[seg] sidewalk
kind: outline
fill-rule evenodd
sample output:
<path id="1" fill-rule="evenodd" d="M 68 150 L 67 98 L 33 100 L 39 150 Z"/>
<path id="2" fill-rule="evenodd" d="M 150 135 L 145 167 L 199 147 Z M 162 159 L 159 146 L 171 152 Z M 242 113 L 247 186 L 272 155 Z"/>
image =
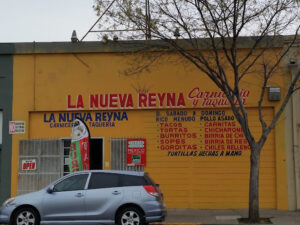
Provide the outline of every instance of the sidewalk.
<path id="1" fill-rule="evenodd" d="M 228 225 L 239 224 L 237 218 L 246 218 L 249 210 L 206 210 L 184 209 L 168 209 L 168 213 L 166 218 L 165 223 L 170 224 L 175 224 L 179 223 L 183 225 L 184 224 L 202 224 L 200 225 L 207 224 L 224 224 Z M 272 224 L 279 225 L 300 225 L 300 212 L 291 211 L 271 210 L 260 210 L 260 218 L 270 218 Z"/>

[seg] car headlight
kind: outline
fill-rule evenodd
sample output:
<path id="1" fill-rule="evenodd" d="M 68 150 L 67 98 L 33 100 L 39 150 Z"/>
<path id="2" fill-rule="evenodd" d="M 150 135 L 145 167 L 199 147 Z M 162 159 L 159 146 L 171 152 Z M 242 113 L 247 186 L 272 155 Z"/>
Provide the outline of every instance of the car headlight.
<path id="1" fill-rule="evenodd" d="M 11 203 L 16 199 L 14 198 L 10 198 L 6 200 L 3 204 L 3 206 L 6 206 Z"/>

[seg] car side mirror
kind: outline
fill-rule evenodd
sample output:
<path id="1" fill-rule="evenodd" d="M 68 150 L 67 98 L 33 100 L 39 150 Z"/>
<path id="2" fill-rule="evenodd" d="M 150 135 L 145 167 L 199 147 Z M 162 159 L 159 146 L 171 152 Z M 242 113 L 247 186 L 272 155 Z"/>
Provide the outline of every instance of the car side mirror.
<path id="1" fill-rule="evenodd" d="M 53 185 L 49 187 L 48 186 L 47 192 L 50 194 L 54 192 L 54 186 Z"/>

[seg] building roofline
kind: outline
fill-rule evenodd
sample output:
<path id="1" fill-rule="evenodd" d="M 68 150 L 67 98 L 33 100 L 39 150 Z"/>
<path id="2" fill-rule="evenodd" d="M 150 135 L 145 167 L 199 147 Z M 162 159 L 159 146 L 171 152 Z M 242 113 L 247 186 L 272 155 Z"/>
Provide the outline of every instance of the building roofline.
<path id="1" fill-rule="evenodd" d="M 102 42 L 104 41 L 92 42 L 78 42 L 74 43 L 70 42 L 39 42 L 17 43 L 0 43 L 0 55 L 13 54 L 52 54 L 75 53 L 110 53 L 135 52 L 144 50 L 151 51 L 160 51 L 164 50 L 168 51 L 172 51 L 171 45 L 161 40 L 134 40 L 132 41 L 110 41 Z M 260 43 L 260 47 L 279 47 L 277 48 L 283 47 L 283 45 L 291 40 L 293 36 L 277 36 L 273 37 L 264 37 Z M 251 48 L 253 45 L 257 37 L 240 37 L 238 40 L 238 48 Z M 193 43 L 197 45 L 197 49 L 202 50 L 209 50 L 211 43 L 210 39 L 193 39 Z M 191 44 L 190 40 L 178 39 L 180 40 L 171 40 L 178 43 L 183 48 L 187 50 L 195 50 L 195 47 Z M 226 39 L 227 43 L 230 47 L 231 39 Z M 215 39 L 217 42 L 221 43 L 221 39 Z"/>

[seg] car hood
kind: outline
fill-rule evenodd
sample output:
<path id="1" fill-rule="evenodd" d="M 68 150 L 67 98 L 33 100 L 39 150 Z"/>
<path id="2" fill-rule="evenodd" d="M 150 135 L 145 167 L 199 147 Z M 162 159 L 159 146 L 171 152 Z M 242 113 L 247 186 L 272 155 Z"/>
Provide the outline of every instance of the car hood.
<path id="1" fill-rule="evenodd" d="M 42 196 L 44 192 L 45 194 L 45 190 L 40 190 L 38 191 L 29 193 L 15 196 L 15 200 L 14 200 L 13 204 L 19 205 L 26 204 L 30 204 L 34 205 L 42 200 Z"/>

